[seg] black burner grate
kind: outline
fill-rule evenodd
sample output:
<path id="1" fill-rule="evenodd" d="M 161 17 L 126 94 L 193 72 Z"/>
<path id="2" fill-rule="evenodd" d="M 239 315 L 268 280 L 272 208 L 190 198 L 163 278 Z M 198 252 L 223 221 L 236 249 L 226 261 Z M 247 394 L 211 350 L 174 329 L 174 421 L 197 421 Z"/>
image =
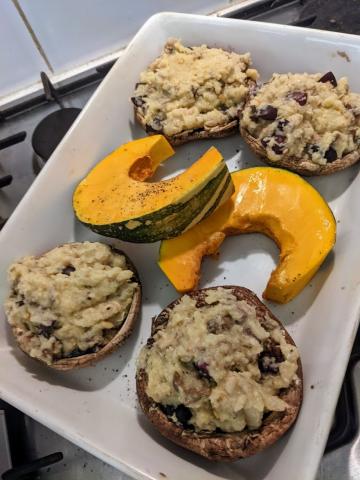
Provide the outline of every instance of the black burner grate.
<path id="1" fill-rule="evenodd" d="M 0 150 L 2 150 L 21 142 L 25 140 L 26 136 L 26 132 L 22 131 L 14 135 L 9 136 L 0 140 Z M 12 183 L 13 179 L 12 175 L 7 174 L 0 177 L 0 190 L 3 188 L 8 186 Z M 7 220 L 0 217 L 0 231 L 5 224 Z"/>

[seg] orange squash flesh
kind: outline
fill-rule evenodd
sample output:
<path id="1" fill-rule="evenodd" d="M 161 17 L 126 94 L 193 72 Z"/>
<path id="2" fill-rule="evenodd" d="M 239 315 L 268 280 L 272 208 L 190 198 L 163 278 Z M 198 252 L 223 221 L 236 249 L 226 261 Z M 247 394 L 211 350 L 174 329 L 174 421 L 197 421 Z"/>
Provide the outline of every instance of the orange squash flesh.
<path id="1" fill-rule="evenodd" d="M 166 160 L 175 153 L 165 137 L 158 134 L 129 142 L 121 146 L 97 164 L 79 184 L 76 188 L 73 197 L 73 206 L 77 219 L 97 233 L 126 241 L 144 243 L 175 237 L 195 225 L 230 198 L 234 190 L 230 174 L 222 154 L 213 146 L 187 169 L 178 175 L 166 180 L 151 183 L 145 181 L 153 175 L 160 163 Z"/>
<path id="2" fill-rule="evenodd" d="M 299 176 L 285 170 L 265 167 L 256 167 L 232 173 L 232 179 L 236 190 L 231 198 L 210 216 L 180 236 L 161 243 L 160 251 L 159 266 L 178 291 L 183 293 L 196 288 L 200 277 L 201 263 L 203 256 L 216 253 L 227 235 L 255 232 L 263 233 L 273 239 L 279 247 L 280 251 L 279 263 L 271 275 L 263 295 L 266 299 L 282 303 L 286 303 L 295 297 L 305 286 L 316 272 L 334 245 L 336 236 L 336 223 L 330 208 L 318 192 L 308 183 Z"/>
<path id="3" fill-rule="evenodd" d="M 79 185 L 75 193 L 75 198 L 84 190 L 86 190 L 89 205 L 86 211 L 91 213 L 90 219 L 85 217 L 84 221 L 89 221 L 93 224 L 112 223 L 119 221 L 119 209 L 114 209 L 114 204 L 121 206 L 121 218 L 135 218 L 152 212 L 179 201 L 186 201 L 187 197 L 184 192 L 193 192 L 204 184 L 206 179 L 211 176 L 222 167 L 222 156 L 216 148 L 212 147 L 185 171 L 177 176 L 167 180 L 156 183 L 148 183 L 144 181 L 152 176 L 161 162 L 167 159 L 175 153 L 164 137 L 157 135 L 130 142 L 121 146 L 111 154 L 103 161 L 98 163 L 83 181 Z M 92 202 L 100 196 L 102 200 L 102 206 L 99 217 L 91 206 Z M 77 215 L 81 218 L 81 213 Z"/>

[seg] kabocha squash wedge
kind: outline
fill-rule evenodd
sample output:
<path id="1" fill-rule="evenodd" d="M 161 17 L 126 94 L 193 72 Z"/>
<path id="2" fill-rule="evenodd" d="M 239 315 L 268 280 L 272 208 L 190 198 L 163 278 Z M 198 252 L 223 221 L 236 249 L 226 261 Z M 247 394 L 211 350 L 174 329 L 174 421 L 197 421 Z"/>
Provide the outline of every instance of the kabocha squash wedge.
<path id="1" fill-rule="evenodd" d="M 335 243 L 336 231 L 336 221 L 327 203 L 313 187 L 299 176 L 284 170 L 266 167 L 256 167 L 232 173 L 235 192 L 229 200 L 212 215 L 184 234 L 176 238 L 162 242 L 160 249 L 159 266 L 179 292 L 191 291 L 197 286 L 200 276 L 201 260 L 206 255 L 215 254 L 227 235 L 235 235 L 241 233 L 258 232 L 263 233 L 273 239 L 281 249 L 279 263 L 271 275 L 264 293 L 264 298 L 281 303 L 286 303 L 295 297 L 305 286 L 316 272 Z"/>
<path id="2" fill-rule="evenodd" d="M 143 182 L 153 175 L 160 163 L 174 154 L 174 150 L 163 136 L 157 135 L 133 141 L 123 145 L 95 166 L 76 188 L 73 199 L 73 205 L 76 216 L 84 224 L 97 233 L 131 242 L 152 242 L 177 236 L 196 224 L 212 212 L 231 196 L 234 190 L 230 174 L 224 160 L 218 150 L 212 147 L 186 171 L 168 180 L 151 183 Z"/>

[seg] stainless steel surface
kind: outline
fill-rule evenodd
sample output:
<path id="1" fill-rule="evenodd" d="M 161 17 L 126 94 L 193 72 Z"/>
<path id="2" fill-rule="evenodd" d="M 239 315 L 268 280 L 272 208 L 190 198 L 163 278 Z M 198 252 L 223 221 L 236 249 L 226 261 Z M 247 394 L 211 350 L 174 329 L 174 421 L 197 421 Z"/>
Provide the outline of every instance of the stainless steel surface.
<path id="1" fill-rule="evenodd" d="M 13 184 L 0 190 L 0 224 L 2 219 L 7 219 L 13 211 L 41 169 L 43 165 L 37 156 L 33 155 L 33 151 L 31 145 L 31 139 L 34 128 L 47 115 L 60 107 L 54 102 L 41 105 L 40 106 L 22 114 L 17 115 L 3 123 L 0 122 L 0 139 L 7 137 L 23 130 L 27 132 L 27 138 L 21 143 L 17 144 L 0 151 L 0 176 L 7 174 L 13 175 Z M 78 107 L 83 108 L 98 84 L 94 84 L 63 97 L 65 107 Z"/>
<path id="2" fill-rule="evenodd" d="M 5 413 L 3 410 L 0 410 L 0 474 L 4 472 L 12 467 L 10 453 L 7 429 Z"/>
<path id="3" fill-rule="evenodd" d="M 29 456 L 34 459 L 60 450 L 64 454 L 64 459 L 60 462 L 42 470 L 40 478 L 46 480 L 62 480 L 66 479 L 73 480 L 132 480 L 128 476 L 122 473 L 79 448 L 45 427 L 29 418 L 26 418 L 27 441 L 30 446 Z"/>
<path id="4" fill-rule="evenodd" d="M 325 454 L 320 465 L 316 480 L 360 480 L 360 438 L 359 433 L 353 442 L 329 453 Z M 353 383 L 356 397 L 357 413 L 360 418 L 360 363 L 355 365 L 353 373 Z"/>

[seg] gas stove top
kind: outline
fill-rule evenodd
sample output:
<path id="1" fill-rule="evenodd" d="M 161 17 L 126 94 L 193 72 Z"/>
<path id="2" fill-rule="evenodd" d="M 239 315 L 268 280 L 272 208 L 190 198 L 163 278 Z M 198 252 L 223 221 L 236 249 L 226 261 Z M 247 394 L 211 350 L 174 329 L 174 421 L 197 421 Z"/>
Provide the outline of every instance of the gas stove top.
<path id="1" fill-rule="evenodd" d="M 66 83 L 54 87 L 44 73 L 40 73 L 43 84 L 43 91 L 35 96 L 21 99 L 16 103 L 4 107 L 0 112 L 0 229 L 7 220 L 75 118 L 111 67 L 112 63 L 103 65 L 81 77 L 67 79 Z M 0 474 L 11 466 L 26 465 L 25 470 L 13 470 L 1 478 L 37 478 L 60 479 L 64 478 L 122 480 L 130 478 L 106 465 L 51 431 L 25 416 L 0 400 Z M 245 0 L 213 15 L 317 28 L 360 34 L 360 4 L 359 0 Z M 358 421 L 360 407 L 360 332 L 356 338 L 341 392 L 325 454 L 319 469 L 317 480 L 360 479 L 360 442 L 358 432 Z M 7 434 L 5 426 L 4 415 L 7 423 Z M 36 473 L 42 466 L 41 475 Z M 50 458 L 41 459 L 50 454 Z M 33 463 L 41 457 L 40 461 Z"/>

